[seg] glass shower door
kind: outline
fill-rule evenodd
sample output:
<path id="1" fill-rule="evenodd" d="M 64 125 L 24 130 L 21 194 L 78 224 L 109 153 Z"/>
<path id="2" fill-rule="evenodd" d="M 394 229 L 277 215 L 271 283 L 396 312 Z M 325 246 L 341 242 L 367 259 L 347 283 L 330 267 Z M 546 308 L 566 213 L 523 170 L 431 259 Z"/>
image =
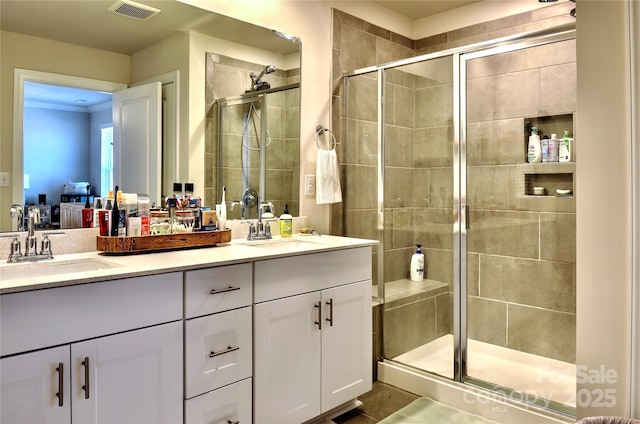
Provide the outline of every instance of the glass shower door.
<path id="1" fill-rule="evenodd" d="M 557 189 L 574 191 L 575 162 L 527 163 L 527 143 L 533 125 L 545 136 L 562 138 L 565 130 L 573 134 L 576 90 L 575 39 L 540 41 L 514 47 L 509 51 L 499 49 L 464 55 L 460 65 L 463 82 L 463 144 L 466 154 L 463 178 L 468 216 L 463 245 L 466 256 L 462 282 L 466 284 L 466 359 L 465 380 L 484 386 L 518 399 L 569 412 L 575 405 L 575 201 L 573 196 L 558 196 Z M 539 194 L 533 187 L 543 187 L 544 195 Z"/>
<path id="2" fill-rule="evenodd" d="M 454 269 L 456 246 L 454 235 L 454 118 L 453 57 L 449 55 L 411 64 L 348 77 L 346 88 L 346 111 L 345 176 L 344 235 L 377 239 L 380 243 L 374 251 L 374 289 L 381 301 L 381 328 L 383 344 L 377 354 L 404 364 L 451 378 L 454 374 Z M 418 243 L 425 256 L 424 280 L 410 281 L 410 262 Z"/>

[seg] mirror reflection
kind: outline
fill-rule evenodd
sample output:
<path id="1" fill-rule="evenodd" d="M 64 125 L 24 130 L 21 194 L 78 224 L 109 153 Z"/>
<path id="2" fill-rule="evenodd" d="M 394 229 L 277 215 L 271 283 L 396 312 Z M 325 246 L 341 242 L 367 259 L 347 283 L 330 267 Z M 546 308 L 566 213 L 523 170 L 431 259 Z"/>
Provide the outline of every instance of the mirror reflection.
<path id="1" fill-rule="evenodd" d="M 217 128 L 217 112 L 213 106 L 213 100 L 238 96 L 254 86 L 259 90 L 266 91 L 299 82 L 300 62 L 300 44 L 298 39 L 288 40 L 273 31 L 174 1 L 152 2 L 143 0 L 139 3 L 152 3 L 164 10 L 155 22 L 143 23 L 123 21 L 112 22 L 113 17 L 97 19 L 95 14 L 109 7 L 113 2 L 98 0 L 84 3 L 71 14 L 64 11 L 78 3 L 52 0 L 27 2 L 3 0 L 1 30 L 100 49 L 105 53 L 111 51 L 135 56 L 139 51 L 185 31 L 215 40 L 207 51 L 206 79 L 207 103 L 201 117 L 210 127 Z M 23 152 L 23 156 L 24 182 L 12 177 L 13 198 L 3 196 L 0 207 L 7 218 L 11 204 L 19 204 L 28 209 L 28 205 L 45 206 L 50 218 L 42 222 L 51 227 L 60 226 L 59 210 L 62 203 L 84 203 L 109 191 L 103 177 L 109 172 L 104 168 L 103 140 L 85 131 L 83 136 L 70 137 L 62 131 L 51 131 L 59 141 L 46 143 L 42 137 L 35 137 L 35 145 L 27 142 L 28 133 L 44 130 L 25 116 L 25 134 L 13 147 Z M 267 163 L 265 181 L 274 180 L 273 187 L 281 187 L 281 168 L 285 165 L 295 180 L 292 198 L 264 192 L 265 201 L 290 202 L 289 208 L 297 211 L 298 181 L 293 175 L 299 167 L 299 87 L 289 93 L 298 100 L 294 111 L 283 108 L 280 127 L 268 130 L 274 134 L 284 131 L 289 153 L 267 156 Z M 169 145 L 164 139 L 162 160 L 163 188 L 171 185 L 177 174 L 179 152 L 191 152 L 193 148 L 189 143 L 205 143 L 205 171 L 203 193 L 206 204 L 214 206 L 223 182 L 218 176 L 217 153 L 219 146 L 212 131 L 205 131 L 205 140 L 192 140 L 178 136 Z M 224 62 L 217 61 L 220 66 L 210 68 L 210 58 L 221 58 L 248 66 L 241 71 L 244 84 L 239 90 L 224 84 L 211 85 L 215 79 L 209 72 L 225 72 Z M 199 114 L 197 110 L 184 103 L 178 106 L 170 118 L 164 110 L 163 123 L 172 119 L 184 126 L 190 119 L 184 112 Z M 46 154 L 42 146 L 55 152 L 58 171 L 41 178 L 41 163 Z M 0 231 L 14 231 L 16 219 L 0 219 Z M 72 17 L 77 21 L 93 23 L 90 28 L 84 27 L 80 30 L 66 21 Z M 25 13 L 24 7 L 37 7 L 47 19 L 35 18 L 32 13 Z M 275 92 L 264 108 L 267 112 L 281 102 Z M 76 57 L 78 70 L 92 67 Z M 29 70 L 38 71 L 50 68 L 46 64 L 32 66 Z M 100 79 L 100 75 L 87 75 L 85 71 L 77 73 L 87 77 Z M 188 96 L 202 96 L 202 90 L 195 91 Z M 274 62 L 275 71 L 266 67 L 268 62 Z M 184 55 L 189 55 L 189 45 L 184 45 Z M 279 114 L 274 112 L 267 120 L 271 121 Z M 84 127 L 93 126 L 90 117 Z M 5 89 L 2 97 L 13 95 Z M 135 74 L 134 65 L 131 61 L 131 75 Z M 275 152 L 279 137 L 271 149 Z M 85 185 L 90 185 L 88 198 Z M 180 78 L 188 79 L 188 75 L 181 74 Z M 6 36 L 3 43 L 11 43 Z M 147 75 L 143 80 L 154 80 Z M 3 75 L 2 80 L 13 76 Z M 24 195 L 21 200 L 16 193 Z"/>

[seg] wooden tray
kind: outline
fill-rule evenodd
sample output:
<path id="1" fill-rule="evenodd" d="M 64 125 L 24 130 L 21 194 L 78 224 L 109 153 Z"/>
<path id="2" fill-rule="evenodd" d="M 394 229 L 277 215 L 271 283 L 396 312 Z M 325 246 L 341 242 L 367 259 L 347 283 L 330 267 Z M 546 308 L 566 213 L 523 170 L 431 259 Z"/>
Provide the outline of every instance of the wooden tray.
<path id="1" fill-rule="evenodd" d="M 219 230 L 217 231 L 205 231 L 189 233 L 181 233 L 161 235 L 138 236 L 132 237 L 113 237 L 97 236 L 97 250 L 102 251 L 108 254 L 118 254 L 120 255 L 183 249 L 205 247 L 213 247 L 220 243 L 231 242 L 231 230 Z"/>

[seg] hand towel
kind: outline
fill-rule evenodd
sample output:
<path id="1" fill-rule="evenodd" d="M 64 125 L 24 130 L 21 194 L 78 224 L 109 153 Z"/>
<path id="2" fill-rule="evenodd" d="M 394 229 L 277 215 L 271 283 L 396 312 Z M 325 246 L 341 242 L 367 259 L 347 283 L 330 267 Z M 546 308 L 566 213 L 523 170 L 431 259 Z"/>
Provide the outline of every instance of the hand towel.
<path id="1" fill-rule="evenodd" d="M 316 171 L 316 204 L 338 203 L 342 201 L 341 189 L 339 175 L 339 168 L 337 156 L 335 149 L 330 150 L 318 149 Z"/>

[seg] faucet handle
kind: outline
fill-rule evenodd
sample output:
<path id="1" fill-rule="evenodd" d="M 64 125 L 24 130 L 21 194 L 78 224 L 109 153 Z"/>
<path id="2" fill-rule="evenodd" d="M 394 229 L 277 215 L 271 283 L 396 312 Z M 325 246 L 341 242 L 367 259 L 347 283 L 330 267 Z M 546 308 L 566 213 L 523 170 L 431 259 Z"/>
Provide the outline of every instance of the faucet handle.
<path id="1" fill-rule="evenodd" d="M 51 242 L 47 234 L 44 234 L 41 243 L 40 255 L 46 256 L 50 258 L 53 258 L 53 256 L 51 248 Z"/>
<path id="2" fill-rule="evenodd" d="M 10 250 L 10 254 L 9 259 L 10 259 L 17 256 L 22 256 L 21 247 L 20 241 L 19 241 L 17 236 L 14 236 L 14 237 L 11 243 Z"/>

